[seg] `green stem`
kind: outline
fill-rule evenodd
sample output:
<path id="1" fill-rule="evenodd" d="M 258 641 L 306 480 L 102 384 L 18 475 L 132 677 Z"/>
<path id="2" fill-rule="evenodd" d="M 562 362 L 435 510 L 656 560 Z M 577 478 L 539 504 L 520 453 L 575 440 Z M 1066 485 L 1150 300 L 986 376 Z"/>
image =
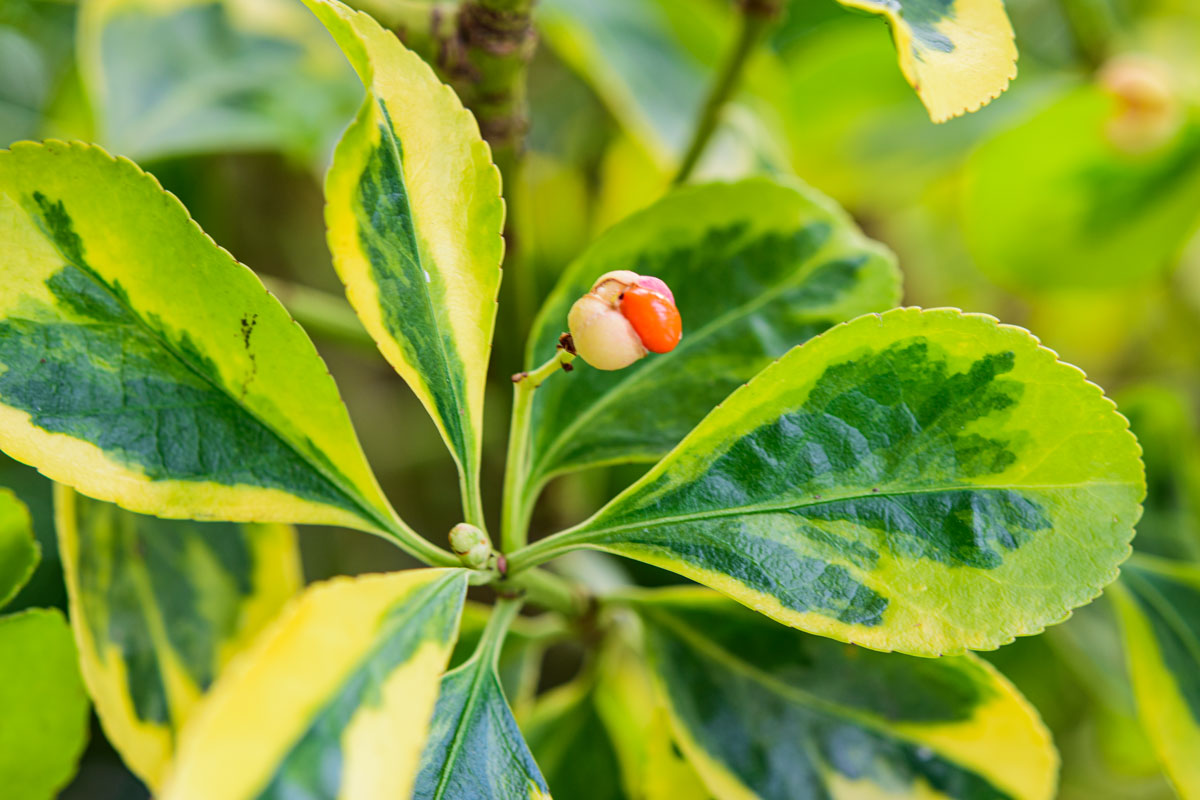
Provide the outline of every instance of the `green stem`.
<path id="1" fill-rule="evenodd" d="M 523 575 L 528 570 L 576 548 L 571 536 L 571 531 L 567 530 L 541 539 L 519 549 L 507 556 L 507 566 L 510 574 Z"/>
<path id="2" fill-rule="evenodd" d="M 292 316 L 307 332 L 320 338 L 375 351 L 377 345 L 364 328 L 350 304 L 343 297 L 273 277 L 262 277 L 263 282 L 269 291 L 278 298 Z"/>
<path id="3" fill-rule="evenodd" d="M 513 591 L 534 604 L 551 611 L 555 611 L 569 618 L 579 617 L 586 610 L 586 601 L 584 593 L 574 585 L 548 570 L 540 569 L 530 569 L 494 584 L 499 592 Z"/>
<path id="4" fill-rule="evenodd" d="M 459 557 L 449 551 L 439 547 L 417 533 L 406 524 L 399 520 L 392 518 L 387 526 L 387 531 L 390 536 L 390 540 L 407 553 L 418 560 L 431 566 L 448 567 L 462 567 L 462 562 Z"/>
<path id="5" fill-rule="evenodd" d="M 561 369 L 566 371 L 576 355 L 560 345 L 554 356 L 535 370 L 514 375 L 514 396 L 503 489 L 501 528 L 501 551 L 506 553 L 525 545 L 528 529 L 528 504 L 523 501 L 529 470 L 530 433 L 534 392 L 542 383 Z"/>
<path id="6" fill-rule="evenodd" d="M 462 0 L 458 10 L 456 51 L 447 54 L 442 66 L 477 119 L 484 137 L 492 147 L 494 160 L 508 185 L 515 185 L 515 171 L 523 154 L 525 136 L 529 126 L 529 113 L 527 93 L 527 69 L 536 45 L 536 35 L 532 19 L 534 0 Z"/>
<path id="7" fill-rule="evenodd" d="M 460 466 L 459 475 L 460 494 L 462 499 L 462 507 L 465 521 L 485 531 L 487 530 L 484 514 L 481 489 L 478 469 L 470 470 Z"/>
<path id="8" fill-rule="evenodd" d="M 508 598 L 502 597 L 495 604 L 472 658 L 476 658 L 488 660 L 491 667 L 496 668 L 501 648 L 510 626 L 525 601 L 519 597 Z"/>
<path id="9" fill-rule="evenodd" d="M 780 8 L 780 0 L 740 0 L 740 27 L 738 36 L 711 85 L 679 168 L 673 180 L 673 185 L 680 185 L 690 177 L 717 128 L 724 107 L 737 88 L 748 59 L 778 16 Z"/>

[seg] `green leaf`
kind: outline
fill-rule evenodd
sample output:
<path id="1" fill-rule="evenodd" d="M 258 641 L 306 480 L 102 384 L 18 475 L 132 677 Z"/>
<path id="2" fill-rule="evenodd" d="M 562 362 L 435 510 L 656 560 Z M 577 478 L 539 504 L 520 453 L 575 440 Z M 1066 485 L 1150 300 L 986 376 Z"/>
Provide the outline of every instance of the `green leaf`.
<path id="1" fill-rule="evenodd" d="M 785 99 L 779 104 L 794 172 L 860 216 L 884 222 L 893 244 L 903 250 L 905 243 L 887 223 L 901 213 L 907 220 L 899 232 L 910 235 L 912 217 L 956 188 L 947 178 L 957 173 L 969 152 L 983 139 L 1019 122 L 1065 79 L 1060 74 L 1049 80 L 1019 82 L 1001 103 L 949 125 L 930 126 L 928 113 L 903 80 L 897 79 L 895 50 L 881 33 L 876 19 L 857 14 L 848 14 L 830 2 L 836 20 L 808 23 L 780 54 L 785 68 Z M 940 250 L 919 249 L 923 262 L 934 256 L 954 260 L 954 269 L 960 269 L 961 253 L 943 245 Z M 792 21 L 803 6 L 793 2 L 783 25 Z M 940 215 L 943 225 L 955 224 L 953 214 Z M 924 267 L 914 260 L 905 265 L 911 270 Z M 942 297 L 947 296 L 943 283 L 937 285 Z"/>
<path id="2" fill-rule="evenodd" d="M 661 156 L 684 149 L 695 113 L 703 101 L 705 86 L 713 66 L 687 52 L 680 42 L 667 11 L 670 2 L 627 0 L 597 3 L 586 0 L 546 0 L 539 5 L 539 23 L 549 46 L 589 83 L 620 123 L 632 134 Z M 690 3 L 696 15 L 692 23 L 700 29 L 713 15 L 708 4 Z"/>
<path id="3" fill-rule="evenodd" d="M 615 751 L 593 701 L 593 681 L 586 677 L 577 679 L 541 696 L 523 727 L 530 748 L 552 791 L 561 797 L 594 800 L 624 800 L 630 797 L 622 788 L 620 769 Z"/>
<path id="4" fill-rule="evenodd" d="M 504 693 L 518 720 L 530 709 L 536 697 L 546 642 L 536 629 L 539 622 L 548 620 L 517 616 L 513 621 L 501 647 L 496 666 Z M 468 601 L 464 607 L 457 641 L 449 663 L 449 668 L 456 668 L 470 659 L 478 649 L 493 607 Z"/>
<path id="5" fill-rule="evenodd" d="M 686 589 L 645 593 L 633 606 L 643 619 L 650 662 L 669 707 L 672 723 L 682 749 L 717 798 L 784 800 L 800 797 L 862 798 L 875 797 L 1017 798 L 1035 800 L 1053 797 L 1058 758 L 1037 713 L 999 673 L 975 656 L 928 659 L 877 653 L 790 631 L 704 590 Z"/>
<path id="6" fill-rule="evenodd" d="M 1110 139 L 1111 126 L 1121 113 L 1119 101 L 1096 86 L 1083 86 L 1069 92 L 1030 119 L 984 143 L 968 160 L 963 177 L 962 222 L 967 244 L 980 269 L 999 282 L 1017 289 L 1108 288 L 1146 281 L 1164 273 L 1200 220 L 1200 124 L 1189 121 L 1171 141 L 1144 154 L 1123 152 Z M 1037 230 L 1038 236 L 1011 235 L 1024 230 Z"/>
<path id="7" fill-rule="evenodd" d="M 607 642 L 598 662 L 594 703 L 618 757 L 625 795 L 636 800 L 707 800 L 711 797 L 694 768 L 683 756 L 672 733 L 668 709 L 656 689 L 643 653 L 621 637 L 613 636 Z"/>
<path id="8" fill-rule="evenodd" d="M 430 730 L 421 759 L 421 766 L 412 796 L 414 800 L 454 800 L 461 797 L 482 800 L 550 799 L 549 791 L 505 699 L 497 669 L 500 641 L 517 605 L 498 606 L 474 655 L 466 662 L 447 673 L 442 680 Z"/>
<path id="9" fill-rule="evenodd" d="M 942 122 L 983 106 L 1003 92 L 1017 73 L 1017 51 L 1012 27 L 1005 12 L 1003 0 L 839 0 L 843 5 L 883 15 L 890 23 L 902 72 L 921 98 L 934 122 Z"/>
<path id="10" fill-rule="evenodd" d="M 1096 596 L 1126 557 L 1145 487 L 1137 443 L 1110 401 L 1075 368 L 1061 363 L 1026 331 L 955 310 L 908 308 L 859 318 L 794 349 L 724 401 L 650 472 L 587 521 L 511 557 L 512 567 L 580 545 L 616 553 L 684 574 L 792 627 L 871 647 L 927 655 L 995 648 L 1016 636 L 1036 633 Z"/>
<path id="11" fill-rule="evenodd" d="M 4 797 L 8 800 L 52 800 L 74 774 L 88 737 L 88 701 L 80 675 L 70 629 L 62 614 L 57 609 L 30 609 L 0 618 L 0 771 L 4 781 Z"/>
<path id="12" fill-rule="evenodd" d="M 78 34 L 81 71 L 98 118 L 101 142 L 117 153 L 140 159 L 229 150 L 280 150 L 311 161 L 325 160 L 347 117 L 353 113 L 360 95 L 356 82 L 325 33 L 298 5 L 284 0 L 257 0 L 252 4 L 230 0 L 88 0 L 82 3 Z"/>
<path id="13" fill-rule="evenodd" d="M 686 0 L 544 0 L 538 3 L 539 30 L 557 55 L 592 88 L 623 129 L 656 166 L 669 172 L 686 147 L 707 90 L 719 67 L 716 55 L 733 46 L 738 26 L 735 9 L 729 4 Z M 757 170 L 764 163 L 779 163 L 778 144 L 761 119 L 739 104 L 726 113 L 697 172 L 707 176 L 734 176 Z M 748 94 L 778 101 L 787 87 L 773 54 L 763 48 L 745 68 L 742 81 Z"/>
<path id="14" fill-rule="evenodd" d="M 1195 757 L 1200 750 L 1200 567 L 1139 555 L 1125 566 L 1113 592 L 1125 638 L 1127 657 L 1140 717 L 1173 785 L 1184 800 L 1200 797 L 1200 765 Z"/>
<path id="15" fill-rule="evenodd" d="M 683 318 L 684 334 L 681 344 L 669 354 L 649 357 L 624 370 L 604 373 L 579 362 L 570 377 L 547 382 L 535 392 L 527 503 L 552 475 L 585 467 L 633 461 L 653 461 L 675 446 L 715 404 L 791 347 L 848 318 L 893 306 L 900 298 L 899 276 L 890 252 L 865 237 L 835 204 L 803 184 L 781 184 L 763 178 L 693 187 L 671 194 L 650 208 L 614 226 L 573 263 L 547 301 L 534 326 L 527 361 L 530 368 L 551 357 L 571 304 L 605 271 L 628 268 L 662 278 L 672 289 Z"/>
<path id="16" fill-rule="evenodd" d="M 326 216 L 330 248 L 349 299 L 386 358 L 405 379 L 433 417 L 469 485 L 477 484 L 484 386 L 495 319 L 503 244 L 500 236 L 505 215 L 498 174 L 474 118 L 422 60 L 366 14 L 351 10 L 335 0 L 304 0 L 333 35 L 368 89 L 359 114 L 341 140 L 326 182 Z"/>
<path id="17" fill-rule="evenodd" d="M 283 798 L 397 798 L 410 796 L 438 690 L 438 682 L 452 649 L 467 583 L 464 570 L 428 569 L 333 580 L 309 588 L 223 673 L 182 733 L 177 757 L 159 797 L 165 800 L 279 800 Z"/>
<path id="18" fill-rule="evenodd" d="M 0 153 L 0 265 L 6 277 L 0 292 L 0 450 L 85 494 L 158 516 L 335 524 L 379 532 L 403 532 L 368 467 L 331 377 L 310 341 L 254 275 L 204 235 L 177 200 L 133 164 L 87 145 L 50 142 L 43 145 L 22 142 Z"/>
<path id="19" fill-rule="evenodd" d="M 56 487 L 57 525 L 74 626 L 85 678 L 108 738 L 130 768 L 153 790 L 160 788 L 179 733 L 214 680 L 236 653 L 241 652 L 302 586 L 297 538 L 291 526 L 173 521 L 133 514 L 110 504 L 92 500 L 61 485 Z"/>
<path id="20" fill-rule="evenodd" d="M 10 489 L 0 486 L 0 607 L 6 605 L 29 580 L 40 558 L 40 548 L 33 534 L 32 520 L 27 508 Z"/>
<path id="21" fill-rule="evenodd" d="M 1200 563 L 1200 432 L 1186 396 L 1164 385 L 1145 384 L 1122 391 L 1119 403 L 1141 445 L 1147 474 L 1148 488 L 1144 514 L 1138 524 L 1134 545 L 1137 552 L 1161 557 Z"/>

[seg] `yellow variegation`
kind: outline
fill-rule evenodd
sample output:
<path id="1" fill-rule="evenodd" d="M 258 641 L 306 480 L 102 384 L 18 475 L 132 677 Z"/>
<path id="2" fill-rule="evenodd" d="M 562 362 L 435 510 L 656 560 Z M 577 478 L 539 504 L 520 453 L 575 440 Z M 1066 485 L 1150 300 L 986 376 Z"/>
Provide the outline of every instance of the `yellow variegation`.
<path id="1" fill-rule="evenodd" d="M 1003 92 L 1017 73 L 1017 50 L 1012 27 L 1004 8 L 1003 0 L 839 0 L 843 5 L 882 15 L 889 21 L 903 74 L 917 92 L 934 122 L 941 122 L 982 107 Z"/>
<path id="2" fill-rule="evenodd" d="M 971 799 L 985 797 L 1048 800 L 1054 795 L 1058 762 L 1050 737 L 1034 709 L 996 669 L 972 655 L 934 660 L 877 653 L 787 630 L 705 589 L 684 588 L 640 593 L 632 605 L 643 619 L 650 662 L 681 748 L 713 794 L 722 800 L 789 800 L 796 797 L 826 796 L 841 800 L 885 797 Z"/>
<path id="3" fill-rule="evenodd" d="M 336 524 L 392 535 L 411 550 L 434 550 L 396 519 L 367 465 L 333 381 L 308 338 L 253 274 L 212 242 L 188 216 L 181 203 L 135 165 L 92 146 L 51 141 L 45 144 L 19 143 L 0 153 L 0 266 L 6 279 L 0 287 L 0 450 L 91 496 L 162 517 Z"/>
<path id="4" fill-rule="evenodd" d="M 671 728 L 667 706 L 655 687 L 644 656 L 624 641 L 612 640 L 602 654 L 598 665 L 594 703 L 617 752 L 626 796 L 640 800 L 706 800 L 711 796 L 694 768 L 681 756 Z"/>
<path id="5" fill-rule="evenodd" d="M 509 599 L 497 603 L 471 657 L 445 674 L 440 684 L 435 712 L 421 756 L 419 770 L 412 794 L 413 800 L 456 800 L 469 797 L 473 800 L 551 800 L 548 787 L 524 740 L 505 698 L 497 668 L 504 637 L 520 607 L 520 601 Z"/>
<path id="6" fill-rule="evenodd" d="M 159 796 L 163 800 L 248 800 L 256 798 L 312 797 L 369 800 L 410 797 L 438 691 L 439 681 L 453 647 L 468 577 L 464 570 L 427 569 L 335 580 L 309 588 L 223 673 L 181 736 L 177 759 Z"/>
<path id="7" fill-rule="evenodd" d="M 1121 579 L 1112 590 L 1125 638 L 1125 648 L 1139 714 L 1167 774 L 1180 796 L 1185 800 L 1200 798 L 1200 672 L 1200 566 L 1138 554 L 1123 569 Z"/>
<path id="8" fill-rule="evenodd" d="M 412 388 L 436 422 L 461 470 L 469 521 L 481 522 L 477 485 L 484 388 L 499 289 L 504 211 L 498 172 L 472 115 L 421 59 L 365 13 L 355 12 L 335 0 L 304 0 L 342 48 L 368 90 L 363 106 L 339 145 L 326 184 L 326 216 L 330 248 L 349 299 L 386 358 Z"/>
<path id="9" fill-rule="evenodd" d="M 707 585 L 788 626 L 876 649 L 930 656 L 993 648 L 1063 620 L 1070 609 L 1088 602 L 1116 577 L 1118 565 L 1127 558 L 1146 489 L 1137 441 L 1102 391 L 1022 329 L 952 309 L 902 308 L 856 318 L 794 348 L 724 400 L 645 475 L 586 521 L 510 554 L 509 569 L 520 570 L 576 548 L 588 547 L 643 561 Z"/>
<path id="10" fill-rule="evenodd" d="M 85 497 L 60 484 L 56 489 L 56 512 L 60 554 L 64 567 L 75 636 L 85 679 L 107 736 L 130 768 L 153 790 L 160 788 L 180 731 L 215 678 L 234 655 L 241 651 L 302 585 L 295 529 L 285 525 L 183 522 L 143 516 Z"/>
<path id="11" fill-rule="evenodd" d="M 622 777 L 613 744 L 598 715 L 593 693 L 595 681 L 590 672 L 540 696 L 521 728 L 550 790 L 562 798 L 587 798 L 591 800 L 626 800 L 627 795 L 621 788 Z"/>

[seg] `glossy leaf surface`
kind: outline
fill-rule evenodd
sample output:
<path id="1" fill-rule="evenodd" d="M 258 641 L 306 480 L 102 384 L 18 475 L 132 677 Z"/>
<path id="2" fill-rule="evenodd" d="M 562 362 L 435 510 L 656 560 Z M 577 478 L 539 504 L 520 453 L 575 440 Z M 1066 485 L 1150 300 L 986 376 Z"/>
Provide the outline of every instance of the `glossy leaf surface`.
<path id="1" fill-rule="evenodd" d="M 410 385 L 434 419 L 468 480 L 477 480 L 484 384 L 495 318 L 503 244 L 500 237 L 504 216 L 498 173 L 472 116 L 431 68 L 368 15 L 351 10 L 335 0 L 305 0 L 330 31 L 368 89 L 364 104 L 338 147 L 326 184 L 326 215 L 330 248 L 348 297 L 385 357 Z"/>
<path id="2" fill-rule="evenodd" d="M 412 800 L 452 800 L 469 797 L 479 800 L 549 800 L 549 790 L 507 704 L 497 669 L 499 646 L 493 619 L 473 657 L 443 676 L 432 722 L 420 761 L 420 767 Z M 515 606 L 492 613 L 515 614 Z"/>
<path id="3" fill-rule="evenodd" d="M 277 613 L 302 585 L 296 532 L 288 525 L 181 522 L 140 515 L 85 497 L 62 485 L 56 488 L 56 510 L 59 541 L 84 674 L 108 738 L 121 753 L 126 764 L 154 790 L 160 787 L 179 733 L 220 671 Z"/>
<path id="4" fill-rule="evenodd" d="M 326 159 L 336 136 L 358 103 L 359 91 L 352 74 L 319 26 L 299 5 L 283 0 L 257 0 L 253 4 L 231 0 L 85 0 L 81 5 L 78 36 L 82 75 L 98 117 L 99 141 L 117 153 L 140 159 L 229 150 L 279 150 L 313 161 Z"/>
<path id="5" fill-rule="evenodd" d="M 521 719 L 535 700 L 546 642 L 537 635 L 536 627 L 538 623 L 534 618 L 518 616 L 513 621 L 502 644 L 496 663 L 496 669 L 504 694 L 516 718 Z M 479 646 L 493 607 L 469 601 L 464 606 L 458 638 L 448 668 L 456 668 L 470 659 Z"/>
<path id="6" fill-rule="evenodd" d="M 39 548 L 33 534 L 32 521 L 28 509 L 9 488 L 0 487 L 0 609 L 11 600 L 30 578 L 40 558 Z"/>
<path id="7" fill-rule="evenodd" d="M 1200 797 L 1200 767 L 1195 756 L 1200 750 L 1200 567 L 1139 555 L 1122 569 L 1122 576 L 1114 594 L 1125 638 L 1127 657 L 1140 717 L 1176 790 L 1184 800 Z"/>
<path id="8" fill-rule="evenodd" d="M 160 797 L 164 800 L 276 800 L 299 797 L 317 800 L 362 800 L 410 796 L 438 690 L 438 681 L 453 647 L 467 581 L 466 571 L 430 569 L 334 580 L 308 588 L 222 675 L 182 734 L 177 758 Z"/>
<path id="9" fill-rule="evenodd" d="M 844 5 L 883 15 L 890 24 L 902 72 L 921 98 L 934 122 L 942 122 L 985 105 L 1004 91 L 1017 73 L 1017 51 L 1012 27 L 1005 12 L 1003 0 L 838 0 Z"/>
<path id="10" fill-rule="evenodd" d="M 668 704 L 681 748 L 717 798 L 780 800 L 803 797 L 1015 798 L 1045 800 L 1053 796 L 1058 761 L 1048 734 L 1033 708 L 990 666 L 973 656 L 927 659 L 873 652 L 788 630 L 706 590 L 667 591 L 634 606 L 643 618 L 651 663 Z"/>
<path id="11" fill-rule="evenodd" d="M 254 521 L 295 521 L 343 525 L 382 532 L 398 525 L 366 464 L 333 381 L 308 338 L 254 275 L 204 235 L 177 200 L 130 162 L 85 145 L 50 142 L 44 145 L 25 143 L 0 153 L 0 265 L 5 275 L 0 300 L 0 448 L 53 479 L 132 510 L 164 516 Z"/>
<path id="12" fill-rule="evenodd" d="M 571 304 L 608 270 L 628 269 L 663 279 L 672 290 L 683 321 L 683 340 L 672 353 L 648 357 L 623 370 L 603 373 L 578 361 L 571 375 L 544 383 L 535 393 L 533 446 L 529 465 L 531 489 L 556 473 L 603 464 L 654 460 L 669 451 L 714 405 L 791 347 L 848 318 L 893 306 L 899 299 L 899 277 L 890 252 L 865 237 L 833 203 L 804 185 L 752 179 L 734 183 L 719 183 L 682 190 L 610 229 L 567 270 L 539 315 L 531 335 L 527 364 L 532 367 L 551 357 Z"/>
<path id="13" fill-rule="evenodd" d="M 0 618 L 0 774 L 4 778 L 3 795 L 8 800 L 52 800 L 74 774 L 88 737 L 88 705 L 69 626 L 58 609 L 30 609 Z"/>
<path id="14" fill-rule="evenodd" d="M 682 573 L 792 627 L 880 649 L 927 655 L 991 648 L 1059 621 L 1116 577 L 1117 565 L 1126 558 L 1145 487 L 1137 443 L 1102 392 L 1023 330 L 954 310 L 897 309 L 840 326 L 785 355 L 724 401 L 649 473 L 580 526 L 533 545 L 545 553 L 580 545 L 608 551 Z"/>
<path id="15" fill-rule="evenodd" d="M 987 141 L 974 152 L 965 167 L 961 208 L 966 241 L 981 270 L 999 282 L 1025 291 L 1059 288 L 1105 288 L 1139 283 L 1163 274 L 1200 221 L 1200 124 L 1188 121 L 1170 141 L 1145 153 L 1122 152 L 1110 139 L 1111 126 L 1122 112 L 1119 102 L 1096 87 L 1085 86 L 1068 93 L 1026 121 Z M 1037 231 L 1036 237 L 1011 235 L 1020 230 Z"/>

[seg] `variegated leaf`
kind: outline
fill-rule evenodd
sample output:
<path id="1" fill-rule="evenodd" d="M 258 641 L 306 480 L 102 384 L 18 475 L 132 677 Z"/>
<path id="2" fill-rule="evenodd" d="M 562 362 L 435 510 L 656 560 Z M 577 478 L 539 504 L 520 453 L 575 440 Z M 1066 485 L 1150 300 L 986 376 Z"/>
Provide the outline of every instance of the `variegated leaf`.
<path id="1" fill-rule="evenodd" d="M 550 800 L 549 789 L 523 738 L 505 698 L 497 670 L 499 652 L 505 632 L 517 610 L 515 604 L 500 604 L 496 609 L 472 657 L 446 674 L 442 680 L 431 727 L 421 758 L 421 764 L 412 800 L 456 800 L 461 797 L 476 800 Z"/>
<path id="2" fill-rule="evenodd" d="M 410 796 L 438 690 L 438 681 L 453 647 L 468 577 L 464 570 L 429 569 L 340 579 L 310 587 L 222 674 L 183 732 L 175 762 L 159 795 L 164 800 L 277 800 L 300 797 L 316 800 L 372 800 Z"/>
<path id="3" fill-rule="evenodd" d="M 806 796 L 849 800 L 867 797 L 1049 800 L 1054 794 L 1058 761 L 1050 737 L 1033 708 L 999 673 L 974 655 L 929 659 L 873 652 L 788 630 L 706 590 L 686 589 L 644 594 L 634 606 L 643 619 L 651 665 L 670 710 L 670 718 L 681 749 L 719 800 L 789 800 Z"/>
<path id="4" fill-rule="evenodd" d="M 594 704 L 617 753 L 625 795 L 636 800 L 708 800 L 711 796 L 694 768 L 684 757 L 672 732 L 668 710 L 655 686 L 644 653 L 617 637 L 611 637 L 601 655 L 597 668 Z"/>
<path id="5" fill-rule="evenodd" d="M 900 279 L 890 252 L 865 237 L 835 204 L 806 186 L 757 178 L 734 183 L 709 184 L 679 191 L 607 231 L 567 270 L 541 311 L 531 334 L 527 364 L 531 368 L 551 357 L 571 305 L 603 272 L 628 268 L 663 279 L 672 289 L 683 319 L 684 333 L 681 344 L 669 354 L 649 357 L 623 370 L 605 373 L 578 362 L 572 375 L 543 384 L 535 394 L 533 437 L 524 501 L 527 507 L 544 481 L 559 473 L 596 465 L 656 460 L 678 443 L 718 402 L 791 347 L 850 317 L 891 307 L 900 299 Z"/>
<path id="6" fill-rule="evenodd" d="M 540 696 L 522 727 L 531 751 L 551 790 L 562 798 L 587 798 L 591 800 L 623 800 L 640 796 L 627 794 L 622 787 L 621 774 L 613 744 L 598 714 L 593 698 L 594 681 L 586 675 Z"/>
<path id="7" fill-rule="evenodd" d="M 994 648 L 1019 635 L 1035 634 L 1097 595 L 1127 556 L 1146 486 L 1136 441 L 1110 401 L 1075 368 L 1062 363 L 1024 330 L 950 309 L 924 311 L 911 308 L 860 317 L 795 348 L 725 400 L 643 478 L 577 527 L 537 542 L 508 560 L 514 570 L 578 546 L 605 550 L 682 573 L 790 626 L 874 648 L 929 655 Z"/>
<path id="8" fill-rule="evenodd" d="M 286 525 L 185 522 L 138 515 L 86 497 L 60 485 L 56 489 L 56 512 L 60 554 L 64 565 L 74 627 L 85 678 L 108 737 L 130 768 L 153 790 L 160 788 L 180 731 L 216 677 L 234 655 L 244 649 L 302 585 L 295 530 Z"/>
<path id="9" fill-rule="evenodd" d="M 542 661 L 547 643 L 536 629 L 538 623 L 533 618 L 517 616 L 513 621 L 501 647 L 496 666 L 502 688 L 516 719 L 522 719 L 534 702 L 541 673 Z M 449 663 L 450 668 L 456 668 L 470 659 L 478 649 L 493 607 L 469 601 L 464 606 L 458 639 Z"/>
<path id="10" fill-rule="evenodd" d="M 390 509 L 366 463 L 332 379 L 308 338 L 254 275 L 206 237 L 178 201 L 132 163 L 85 144 L 20 143 L 0 153 L 0 267 L 6 277 L 0 289 L 0 449 L 62 483 L 136 511 L 174 517 L 337 524 L 411 537 Z"/>
<path id="11" fill-rule="evenodd" d="M 484 386 L 495 318 L 503 244 L 500 235 L 505 215 L 498 174 L 473 117 L 421 59 L 365 13 L 353 11 L 336 0 L 304 0 L 342 48 L 368 90 L 363 106 L 339 145 L 326 184 L 326 215 L 330 248 L 349 299 L 388 361 L 407 381 L 436 422 L 469 488 L 477 485 Z M 478 523 L 479 508 L 468 508 L 468 516 Z"/>
<path id="12" fill-rule="evenodd" d="M 1128 661 L 1140 718 L 1176 790 L 1184 800 L 1200 799 L 1200 689 L 1200 567 L 1138 554 L 1122 569 L 1122 575 L 1113 592 L 1124 634 Z"/>
<path id="13" fill-rule="evenodd" d="M 983 106 L 1003 92 L 1017 73 L 1017 50 L 1012 27 L 1005 12 L 1003 0 L 839 0 L 843 5 L 883 15 L 890 23 L 902 72 L 921 98 L 934 122 L 942 122 Z"/>

